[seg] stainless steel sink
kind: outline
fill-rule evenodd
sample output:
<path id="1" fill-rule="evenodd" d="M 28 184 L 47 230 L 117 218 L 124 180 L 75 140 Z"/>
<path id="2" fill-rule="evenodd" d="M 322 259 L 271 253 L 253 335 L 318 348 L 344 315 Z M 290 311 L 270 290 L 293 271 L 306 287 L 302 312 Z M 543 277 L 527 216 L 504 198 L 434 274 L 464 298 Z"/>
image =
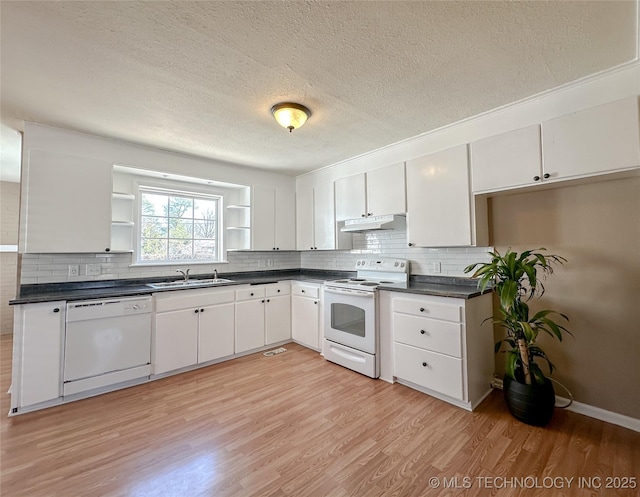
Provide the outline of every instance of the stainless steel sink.
<path id="1" fill-rule="evenodd" d="M 214 278 L 210 279 L 194 279 L 185 281 L 183 280 L 166 282 L 152 283 L 146 285 L 150 287 L 159 289 L 166 288 L 185 288 L 203 286 L 214 286 L 220 284 L 228 283 L 232 283 L 234 281 L 229 279 L 219 278 Z"/>

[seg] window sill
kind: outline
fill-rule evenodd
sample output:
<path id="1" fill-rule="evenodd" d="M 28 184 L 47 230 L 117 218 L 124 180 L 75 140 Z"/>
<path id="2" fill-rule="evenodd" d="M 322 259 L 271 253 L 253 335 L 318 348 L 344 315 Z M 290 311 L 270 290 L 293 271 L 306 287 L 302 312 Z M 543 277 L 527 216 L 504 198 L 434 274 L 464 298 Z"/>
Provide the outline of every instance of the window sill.
<path id="1" fill-rule="evenodd" d="M 220 261 L 203 261 L 183 262 L 179 261 L 165 262 L 154 262 L 144 263 L 138 262 L 130 264 L 129 267 L 137 267 L 172 266 L 186 266 L 207 265 L 228 264 L 229 262 L 225 260 Z"/>

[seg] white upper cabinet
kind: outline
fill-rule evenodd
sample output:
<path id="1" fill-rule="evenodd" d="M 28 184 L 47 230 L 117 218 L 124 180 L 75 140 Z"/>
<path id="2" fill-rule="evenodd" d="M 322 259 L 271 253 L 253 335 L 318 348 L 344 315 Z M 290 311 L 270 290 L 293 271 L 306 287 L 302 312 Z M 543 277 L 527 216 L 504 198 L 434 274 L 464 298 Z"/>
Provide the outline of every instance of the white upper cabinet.
<path id="1" fill-rule="evenodd" d="M 111 242 L 112 164 L 100 160 L 35 150 L 30 150 L 24 164 L 22 191 L 22 212 L 20 240 L 20 252 L 25 253 L 91 253 L 111 251 Z"/>
<path id="2" fill-rule="evenodd" d="M 332 182 L 298 189 L 296 196 L 296 244 L 297 250 L 312 250 L 345 249 L 351 247 L 351 236 L 337 231 L 336 227 L 334 197 L 334 183 Z"/>
<path id="3" fill-rule="evenodd" d="M 570 114 L 535 125 L 494 136 L 471 143 L 472 185 L 475 194 L 534 185 L 546 182 L 556 182 L 633 168 L 640 166 L 640 125 L 638 97 L 631 97 Z"/>
<path id="4" fill-rule="evenodd" d="M 251 227 L 251 250 L 295 250 L 295 202 L 293 192 L 276 191 L 272 188 L 254 186 L 252 190 L 251 211 L 252 216 Z"/>
<path id="5" fill-rule="evenodd" d="M 367 214 L 375 216 L 393 214 L 406 214 L 405 164 L 402 162 L 367 172 L 366 177 L 367 205 Z"/>
<path id="6" fill-rule="evenodd" d="M 542 123 L 542 143 L 544 172 L 554 179 L 560 179 L 608 172 L 636 167 L 640 166 L 640 126 L 638 97 L 634 96 L 577 112 Z"/>
<path id="7" fill-rule="evenodd" d="M 543 175 L 540 134 L 540 125 L 535 125 L 491 137 L 471 143 L 472 187 L 474 193 L 499 190 L 527 185 L 541 180 Z"/>
<path id="8" fill-rule="evenodd" d="M 366 217 L 367 213 L 366 196 L 366 183 L 365 174 L 362 173 L 338 179 L 335 182 L 336 216 L 336 221 Z"/>
<path id="9" fill-rule="evenodd" d="M 404 163 L 399 163 L 370 171 L 338 179 L 335 183 L 336 207 L 336 220 L 339 221 L 364 217 L 404 213 L 406 212 L 405 178 Z"/>
<path id="10" fill-rule="evenodd" d="M 469 174 L 467 145 L 461 145 L 446 150 L 408 161 L 406 165 L 407 183 L 407 237 L 409 246 L 434 247 L 484 245 L 486 241 L 486 212 L 482 209 L 477 209 L 469 188 Z"/>

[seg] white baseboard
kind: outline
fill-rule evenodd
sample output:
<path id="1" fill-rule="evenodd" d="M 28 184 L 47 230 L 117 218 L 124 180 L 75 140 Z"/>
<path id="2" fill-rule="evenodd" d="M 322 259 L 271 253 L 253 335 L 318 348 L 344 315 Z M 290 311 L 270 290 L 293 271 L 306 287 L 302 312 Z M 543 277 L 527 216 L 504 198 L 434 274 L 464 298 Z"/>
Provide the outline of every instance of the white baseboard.
<path id="1" fill-rule="evenodd" d="M 574 400 L 567 410 L 591 417 L 603 421 L 630 429 L 640 433 L 640 419 L 634 418 L 586 404 L 578 402 Z M 492 386 L 499 389 L 503 389 L 502 378 L 494 378 L 492 382 Z M 556 405 L 563 405 L 568 403 L 569 399 L 560 396 L 556 396 Z"/>

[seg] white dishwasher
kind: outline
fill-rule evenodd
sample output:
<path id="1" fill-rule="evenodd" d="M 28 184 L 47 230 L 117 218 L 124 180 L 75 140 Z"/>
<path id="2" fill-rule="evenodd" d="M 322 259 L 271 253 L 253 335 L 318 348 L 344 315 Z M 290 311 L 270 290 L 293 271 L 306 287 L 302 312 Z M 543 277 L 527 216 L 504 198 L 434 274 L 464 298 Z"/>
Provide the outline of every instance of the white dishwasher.
<path id="1" fill-rule="evenodd" d="M 67 302 L 63 381 L 63 396 L 71 395 L 149 376 L 151 368 L 150 364 L 151 348 L 151 297 L 133 297 Z"/>

